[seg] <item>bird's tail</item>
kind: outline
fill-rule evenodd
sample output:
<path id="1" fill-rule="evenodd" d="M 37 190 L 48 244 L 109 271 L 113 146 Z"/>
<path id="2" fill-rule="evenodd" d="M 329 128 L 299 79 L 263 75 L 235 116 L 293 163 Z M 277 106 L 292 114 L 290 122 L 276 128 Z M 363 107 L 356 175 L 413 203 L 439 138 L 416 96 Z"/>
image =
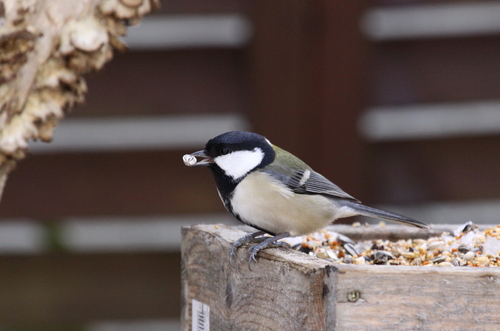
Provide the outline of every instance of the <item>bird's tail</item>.
<path id="1" fill-rule="evenodd" d="M 371 217 L 392 221 L 421 228 L 427 229 L 431 228 L 427 224 L 405 216 L 392 212 L 384 210 L 363 205 L 354 201 L 344 200 L 342 203 L 343 205 L 353 209 L 361 215 Z"/>

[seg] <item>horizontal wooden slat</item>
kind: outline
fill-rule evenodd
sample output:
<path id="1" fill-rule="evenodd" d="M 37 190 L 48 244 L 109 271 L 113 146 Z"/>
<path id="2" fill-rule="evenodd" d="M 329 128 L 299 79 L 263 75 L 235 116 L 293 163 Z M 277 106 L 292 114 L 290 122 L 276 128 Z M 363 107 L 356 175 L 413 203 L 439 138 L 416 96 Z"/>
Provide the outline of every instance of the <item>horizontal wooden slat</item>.
<path id="1" fill-rule="evenodd" d="M 55 249 L 76 252 L 151 252 L 180 251 L 180 235 L 181 227 L 196 224 L 207 224 L 222 223 L 230 225 L 236 225 L 241 224 L 229 213 L 222 214 L 146 216 L 132 217 L 128 216 L 88 217 L 68 217 L 56 222 L 44 222 L 39 220 L 17 219 L 0 219 L 0 255 L 12 255 L 43 254 Z"/>
<path id="2" fill-rule="evenodd" d="M 500 34 L 500 22 L 498 18 L 500 14 L 500 3 L 494 2 L 472 3 L 457 3 L 433 4 L 372 8 L 366 12 L 362 19 L 362 27 L 365 34 L 374 41 L 403 40 L 421 38 L 431 38 L 477 36 L 495 34 Z"/>
<path id="3" fill-rule="evenodd" d="M 443 138 L 469 136 L 476 136 L 500 134 L 500 101 L 479 101 L 473 102 L 439 104 L 374 107 L 366 111 L 360 119 L 359 128 L 362 134 L 370 141 L 383 141 L 413 139 Z"/>
<path id="4" fill-rule="evenodd" d="M 160 0 L 160 7 L 158 13 L 166 13 L 170 14 L 172 13 L 179 14 L 202 13 L 248 13 L 252 7 L 252 1 L 244 0 L 215 0 L 211 1 L 201 0 Z"/>
<path id="5" fill-rule="evenodd" d="M 56 248 L 71 252 L 95 252 L 99 253 L 110 252 L 118 253 L 137 252 L 180 252 L 181 239 L 179 235 L 182 227 L 197 224 L 211 224 L 242 225 L 229 213 L 217 214 L 166 216 L 144 216 L 132 217 L 128 216 L 90 217 L 69 217 L 56 223 L 52 222 L 46 224 L 41 221 L 16 219 L 6 220 L 0 220 L 0 255 L 14 254 L 18 255 L 47 253 Z M 469 220 L 474 220 L 483 224 L 497 224 L 500 211 L 500 200 L 428 203 L 405 205 L 395 205 L 381 206 L 381 208 L 397 212 L 424 221 L 429 224 L 444 224 L 463 223 Z M 381 220 L 362 217 L 357 218 L 360 222 L 376 224 Z M 349 219 L 350 223 L 356 219 Z"/>
<path id="6" fill-rule="evenodd" d="M 195 149 L 157 152 L 135 152 L 83 154 L 51 154 L 32 156 L 25 159 L 9 177 L 0 208 L 0 218 L 23 217 L 46 220 L 60 219 L 66 216 L 149 215 L 189 213 L 225 212 L 219 197 L 210 171 L 203 168 L 187 168 L 182 161 L 182 155 L 204 147 L 200 146 Z"/>
<path id="7" fill-rule="evenodd" d="M 50 144 L 39 142 L 33 142 L 28 145 L 32 153 L 93 152 L 126 151 L 133 150 L 157 150 L 187 148 L 200 148 L 211 138 L 224 132 L 236 130 L 249 130 L 249 123 L 243 116 L 233 113 L 231 114 L 194 115 L 182 116 L 159 116 L 91 118 L 74 118 L 64 120 L 55 130 L 53 140 Z"/>
<path id="8" fill-rule="evenodd" d="M 252 29 L 250 21 L 244 16 L 236 14 L 213 14 L 209 15 L 168 15 L 147 17 L 141 20 L 138 26 L 130 27 L 124 40 L 130 50 L 147 50 L 170 49 L 196 48 L 241 47 L 247 45 L 250 40 L 252 33 Z"/>
<path id="9" fill-rule="evenodd" d="M 61 243 L 65 249 L 80 252 L 123 252 L 146 251 L 180 251 L 181 243 L 180 233 L 183 226 L 198 224 L 212 224 L 219 223 L 231 225 L 241 224 L 227 212 L 223 214 L 208 214 L 197 216 L 184 215 L 175 217 L 112 217 L 80 218 L 72 217 L 59 224 L 58 232 Z"/>
<path id="10" fill-rule="evenodd" d="M 40 223 L 34 220 L 24 219 L 5 219 L 0 221 L 0 254 L 40 254 L 47 250 L 47 229 Z"/>
<path id="11" fill-rule="evenodd" d="M 89 255 L 79 254 L 54 253 L 40 256 L 0 256 L 0 285 L 0 327 L 8 328 L 40 330 L 44 329 L 48 330 L 71 329 L 70 326 L 84 325 L 97 320 L 142 319 L 153 319 L 176 318 L 180 313 L 180 254 L 93 254 Z"/>

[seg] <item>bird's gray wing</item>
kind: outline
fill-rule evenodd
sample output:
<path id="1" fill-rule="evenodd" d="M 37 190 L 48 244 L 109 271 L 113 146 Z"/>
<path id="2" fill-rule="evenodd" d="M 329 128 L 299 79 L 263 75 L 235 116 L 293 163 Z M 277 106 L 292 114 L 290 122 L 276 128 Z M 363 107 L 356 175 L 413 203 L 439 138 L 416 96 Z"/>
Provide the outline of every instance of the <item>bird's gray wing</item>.
<path id="1" fill-rule="evenodd" d="M 312 170 L 305 170 L 299 170 L 286 180 L 285 184 L 296 193 L 301 194 L 319 194 L 356 201 L 359 201 L 345 192 L 339 187 L 320 174 Z"/>
<path id="2" fill-rule="evenodd" d="M 261 170 L 267 173 L 282 183 L 295 193 L 300 194 L 320 194 L 333 197 L 346 199 L 357 202 L 359 201 L 345 192 L 339 187 L 320 174 L 311 169 L 307 164 L 292 154 L 274 145 L 273 147 L 276 153 L 276 159 L 282 160 L 286 160 L 286 162 L 274 162 Z"/>
<path id="3" fill-rule="evenodd" d="M 294 170 L 281 168 L 277 169 L 273 166 L 265 168 L 263 171 L 270 175 L 275 179 L 278 180 L 295 193 L 300 194 L 321 194 L 337 198 L 341 198 L 359 202 L 358 200 L 345 192 L 339 187 L 320 174 L 309 168 L 301 170 L 293 169 Z"/>

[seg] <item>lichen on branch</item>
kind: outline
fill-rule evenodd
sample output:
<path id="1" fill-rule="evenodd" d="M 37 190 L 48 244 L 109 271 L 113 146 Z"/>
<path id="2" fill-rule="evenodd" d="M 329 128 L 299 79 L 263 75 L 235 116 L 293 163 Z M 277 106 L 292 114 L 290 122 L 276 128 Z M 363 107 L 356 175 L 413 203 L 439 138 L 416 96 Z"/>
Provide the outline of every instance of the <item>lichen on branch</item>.
<path id="1" fill-rule="evenodd" d="M 126 47 L 119 38 L 126 34 L 126 26 L 135 24 L 146 14 L 160 5 L 157 0 L 0 0 L 0 198 L 7 174 L 12 170 L 16 162 L 25 157 L 30 139 L 49 142 L 52 138 L 52 132 L 61 118 L 77 104 L 82 102 L 87 89 L 83 74 L 100 69 L 113 57 L 113 50 L 125 51 Z"/>

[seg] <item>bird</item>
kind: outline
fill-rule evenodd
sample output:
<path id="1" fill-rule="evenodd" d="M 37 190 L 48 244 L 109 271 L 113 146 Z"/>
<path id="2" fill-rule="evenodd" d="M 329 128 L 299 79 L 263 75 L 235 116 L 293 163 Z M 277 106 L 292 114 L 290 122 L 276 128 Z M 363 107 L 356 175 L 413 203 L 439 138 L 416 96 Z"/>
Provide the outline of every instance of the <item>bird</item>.
<path id="1" fill-rule="evenodd" d="M 237 220 L 258 230 L 248 234 L 234 242 L 230 248 L 229 261 L 232 266 L 237 249 L 242 245 L 255 244 L 249 248 L 248 268 L 253 261 L 257 262 L 257 253 L 264 249 L 290 246 L 279 239 L 309 234 L 322 229 L 340 218 L 362 215 L 401 223 L 426 229 L 430 228 L 427 224 L 396 213 L 364 205 L 358 200 L 317 172 L 296 156 L 273 144 L 265 137 L 256 133 L 243 131 L 230 131 L 209 139 L 203 150 L 184 155 L 183 159 L 186 166 L 209 167 L 215 180 L 218 193 L 225 207 Z"/>

